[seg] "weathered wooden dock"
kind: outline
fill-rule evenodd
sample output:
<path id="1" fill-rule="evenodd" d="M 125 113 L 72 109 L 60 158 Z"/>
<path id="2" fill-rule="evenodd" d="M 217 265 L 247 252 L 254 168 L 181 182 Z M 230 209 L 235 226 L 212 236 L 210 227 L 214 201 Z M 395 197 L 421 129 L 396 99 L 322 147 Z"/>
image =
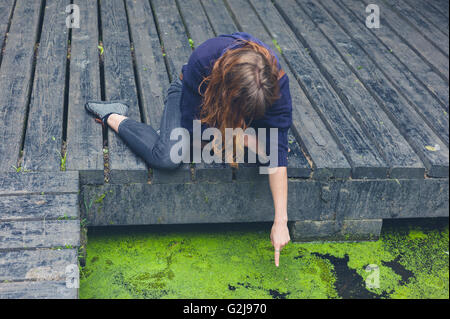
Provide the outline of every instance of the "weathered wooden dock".
<path id="1" fill-rule="evenodd" d="M 377 238 L 383 219 L 394 218 L 448 216 L 449 175 L 449 6 L 446 0 L 413 0 L 377 1 L 380 11 L 380 28 L 367 28 L 366 23 L 368 0 L 115 0 L 0 0 L 0 235 L 0 298 L 77 298 L 78 290 L 67 285 L 71 265 L 77 265 L 81 220 L 96 226 L 151 224 L 269 221 L 273 219 L 272 202 L 266 176 L 258 175 L 256 167 L 245 166 L 235 169 L 225 165 L 185 165 L 173 172 L 149 169 L 141 159 L 137 158 L 111 130 L 105 131 L 83 110 L 86 99 L 127 100 L 131 106 L 131 117 L 158 128 L 166 90 L 174 73 L 179 71 L 197 45 L 214 36 L 239 31 L 250 33 L 272 46 L 289 78 L 293 105 L 293 125 L 291 129 L 289 164 L 289 216 L 294 240 Z M 73 3 L 80 11 L 80 28 L 67 28 L 66 21 L 70 13 L 66 8 Z"/>

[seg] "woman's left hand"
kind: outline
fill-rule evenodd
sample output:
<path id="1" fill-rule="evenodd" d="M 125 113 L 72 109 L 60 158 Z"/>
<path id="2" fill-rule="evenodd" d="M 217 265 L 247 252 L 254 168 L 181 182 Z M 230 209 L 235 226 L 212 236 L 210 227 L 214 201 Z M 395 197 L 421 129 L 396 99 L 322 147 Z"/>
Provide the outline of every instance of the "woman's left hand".
<path id="1" fill-rule="evenodd" d="M 287 226 L 287 222 L 279 222 L 275 221 L 272 227 L 270 237 L 273 247 L 274 245 L 275 253 L 275 264 L 277 268 L 279 265 L 279 261 L 280 253 L 282 248 L 289 243 L 290 239 L 289 231 Z"/>

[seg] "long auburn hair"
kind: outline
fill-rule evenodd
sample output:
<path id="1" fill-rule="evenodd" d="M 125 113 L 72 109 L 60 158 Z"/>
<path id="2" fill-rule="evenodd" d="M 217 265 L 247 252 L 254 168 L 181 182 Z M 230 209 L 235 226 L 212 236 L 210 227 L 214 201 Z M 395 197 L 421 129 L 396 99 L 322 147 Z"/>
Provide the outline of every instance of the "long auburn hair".
<path id="1" fill-rule="evenodd" d="M 198 89 L 203 98 L 200 114 L 201 123 L 209 126 L 218 128 L 222 134 L 222 141 L 213 143 L 214 152 L 223 152 L 223 145 L 225 141 L 225 128 L 241 128 L 245 130 L 253 121 L 261 118 L 269 107 L 279 98 L 279 87 L 278 80 L 280 76 L 280 72 L 276 58 L 270 51 L 263 46 L 251 41 L 239 40 L 243 43 L 239 48 L 227 50 L 222 56 L 215 61 L 210 75 L 204 78 Z M 238 167 L 234 157 L 226 159 L 234 167 Z M 244 147 L 235 142 L 240 138 L 238 133 L 233 140 L 234 147 Z M 200 89 L 206 85 L 206 89 L 202 93 Z M 233 148 L 235 154 L 237 149 Z"/>

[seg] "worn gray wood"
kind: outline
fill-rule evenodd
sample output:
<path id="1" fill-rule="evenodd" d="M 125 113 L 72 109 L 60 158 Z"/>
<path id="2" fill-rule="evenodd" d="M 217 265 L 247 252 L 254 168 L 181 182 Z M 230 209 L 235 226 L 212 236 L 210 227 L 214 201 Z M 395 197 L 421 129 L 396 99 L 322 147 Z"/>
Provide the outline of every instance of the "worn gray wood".
<path id="1" fill-rule="evenodd" d="M 66 68 L 69 29 L 64 26 L 66 17 L 65 8 L 70 4 L 69 0 L 62 1 L 47 1 L 46 5 L 37 59 L 32 93 L 30 102 L 25 140 L 24 142 L 23 167 L 28 170 L 39 171 L 55 171 L 61 169 L 62 151 L 64 103 Z"/>
<path id="2" fill-rule="evenodd" d="M 77 249 L 37 249 L 35 250 L 4 251 L 0 251 L 0 282 L 5 281 L 23 281 L 27 280 L 42 281 L 66 281 L 66 267 L 70 265 L 75 265 L 78 267 Z"/>
<path id="3" fill-rule="evenodd" d="M 442 135 L 447 135 L 447 139 L 441 140 L 416 112 L 407 100 L 387 81 L 385 75 L 379 70 L 384 66 L 372 63 L 365 53 L 358 45 L 354 45 L 350 38 L 342 32 L 338 32 L 338 26 L 326 22 L 325 17 L 322 17 L 320 12 L 311 1 L 301 7 L 310 10 L 310 15 L 314 15 L 319 26 L 323 30 L 342 45 L 334 47 L 340 52 L 343 59 L 347 60 L 349 64 L 362 83 L 371 93 L 412 147 L 421 158 L 428 170 L 429 176 L 442 177 L 448 176 L 448 149 L 446 145 L 448 142 L 448 127 L 442 127 Z M 397 139 L 393 141 L 387 140 L 381 145 L 386 148 L 395 143 Z M 428 150 L 427 147 L 436 147 L 436 150 L 432 151 Z M 423 109 L 428 106 L 420 105 Z M 445 118 L 445 113 L 440 116 Z"/>
<path id="4" fill-rule="evenodd" d="M 0 3 L 0 48 L 3 48 L 4 42 L 6 38 L 6 34 L 10 20 L 12 16 L 13 11 L 14 7 L 14 0 L 5 0 Z M 0 62 L 1 60 L 1 51 L 0 53 Z"/>
<path id="5" fill-rule="evenodd" d="M 0 72 L 0 117 L 0 138 L 2 142 L 0 144 L 0 172 L 7 171 L 14 171 L 16 166 L 21 148 L 21 142 L 24 130 L 28 98 L 31 88 L 33 55 L 36 41 L 40 10 L 41 5 L 40 1 L 33 1 L 29 3 L 24 1 L 18 1 L 15 10 L 3 56 L 2 65 Z"/>
<path id="6" fill-rule="evenodd" d="M 131 35 L 134 45 L 134 52 L 136 59 L 136 68 L 137 78 L 140 84 L 140 94 L 143 105 L 146 123 L 151 125 L 155 130 L 159 129 L 161 119 L 165 105 L 164 103 L 169 85 L 169 78 L 165 65 L 162 48 L 160 44 L 155 22 L 153 18 L 151 6 L 149 2 L 136 2 L 131 0 L 126 2 L 130 26 Z M 182 164 L 179 168 L 173 171 L 168 171 L 152 169 L 152 182 L 159 183 L 190 182 L 191 178 L 190 166 L 186 164 Z"/>
<path id="7" fill-rule="evenodd" d="M 413 26 L 416 31 L 420 33 L 440 51 L 448 57 L 449 55 L 449 39 L 448 35 L 442 33 L 441 31 L 430 24 L 418 14 L 418 13 L 402 0 L 397 0 L 392 2 L 386 1 L 384 2 L 394 10 L 402 19 L 406 20 L 409 24 Z"/>
<path id="8" fill-rule="evenodd" d="M 78 191 L 79 184 L 78 172 L 36 172 L 32 173 L 1 173 L 0 180 L 0 298 L 77 298 L 77 289 L 68 290 L 59 283 L 66 280 L 66 266 L 71 265 L 78 267 L 77 248 L 80 244 L 79 200 Z"/>
<path id="9" fill-rule="evenodd" d="M 93 117 L 87 113 L 84 107 L 85 103 L 90 100 L 100 100 L 101 96 L 98 39 L 98 22 L 97 1 L 77 0 L 73 2 L 80 7 L 80 21 L 82 21 L 82 27 L 78 29 L 72 29 L 70 60 L 70 74 L 67 131 L 67 152 L 66 169 L 80 171 L 80 177 L 85 183 L 102 184 L 104 179 L 104 167 L 102 126 L 95 122 Z"/>
<path id="10" fill-rule="evenodd" d="M 114 100 L 122 100 L 129 104 L 129 117 L 140 122 L 141 120 L 132 61 L 132 56 L 127 21 L 127 17 L 124 4 L 122 0 L 101 1 L 101 12 L 104 54 L 105 97 L 107 101 Z M 110 178 L 112 183 L 145 182 L 148 178 L 148 173 L 144 161 L 134 154 L 113 130 L 108 129 L 108 138 Z"/>
<path id="11" fill-rule="evenodd" d="M 222 34 L 237 32 L 238 30 L 227 10 L 223 1 L 210 1 L 208 0 L 201 3 L 191 3 L 179 2 L 182 15 L 186 16 L 193 15 L 195 12 L 204 8 L 205 12 L 192 21 L 189 19 L 184 19 L 189 33 L 194 42 L 194 45 L 199 45 L 206 40 L 215 36 Z M 227 163 L 214 163 L 208 164 L 203 162 L 195 165 L 195 182 L 230 182 L 233 178 L 233 170 Z M 242 171 L 248 169 L 245 164 L 240 164 L 238 169 L 234 170 L 237 180 L 241 177 L 251 179 L 257 177 L 242 174 Z M 258 172 L 256 167 L 251 166 L 251 170 L 256 172 L 254 175 Z M 204 25 L 203 29 L 199 29 L 197 25 Z"/>
<path id="12" fill-rule="evenodd" d="M 177 1 L 178 6 L 189 37 L 192 41 L 190 44 L 192 49 L 193 49 L 209 39 L 215 37 L 214 31 L 204 11 L 202 6 L 198 0 L 192 1 Z M 227 182 L 232 180 L 232 168 L 228 165 L 224 163 L 217 164 L 215 163 L 208 164 L 202 161 L 201 163 L 194 165 L 195 180 L 199 182 Z M 187 62 L 189 57 L 185 58 Z"/>
<path id="13" fill-rule="evenodd" d="M 327 126 L 329 130 L 339 143 L 352 167 L 352 174 L 355 178 L 364 177 L 383 177 L 387 176 L 387 165 L 379 154 L 377 149 L 367 137 L 360 125 L 354 117 L 347 109 L 344 104 L 327 79 L 321 72 L 309 54 L 309 48 L 305 48 L 306 43 L 302 43 L 303 47 L 299 46 L 296 50 L 288 50 L 283 52 L 297 79 L 304 89 L 304 91 Z M 284 1 L 276 4 L 298 37 L 301 33 L 298 29 L 298 24 L 292 24 L 298 22 L 292 14 L 293 3 Z"/>
<path id="14" fill-rule="evenodd" d="M 48 248 L 49 247 L 74 247 L 80 245 L 80 224 L 79 220 L 43 220 L 39 221 L 12 221 L 0 222 L 0 249 Z"/>
<path id="15" fill-rule="evenodd" d="M 430 92 L 434 93 L 444 106 L 448 111 L 449 101 L 449 92 L 448 81 L 442 78 L 438 72 L 422 59 L 423 58 L 406 43 L 390 28 L 387 25 L 386 27 L 377 29 L 371 29 L 372 34 L 376 36 L 385 46 L 387 51 L 399 59 L 405 69 L 409 69 L 417 81 L 421 82 L 427 87 Z M 360 3 L 354 1 L 340 0 L 339 4 L 353 14 L 352 19 L 359 19 L 359 23 L 365 24 L 365 17 L 362 13 L 365 7 Z"/>
<path id="16" fill-rule="evenodd" d="M 429 91 L 426 86 L 419 82 L 409 70 L 403 67 L 399 60 L 389 52 L 385 48 L 380 41 L 369 32 L 367 28 L 359 24 L 354 23 L 349 12 L 341 6 L 336 5 L 335 1 L 322 1 L 322 7 L 326 10 L 352 39 L 360 48 L 365 54 L 371 58 L 373 62 L 403 97 L 413 106 L 415 110 L 422 118 L 446 144 L 448 147 L 449 125 L 448 113 L 444 110 L 448 110 L 448 104 L 443 110 L 442 106 Z M 337 39 L 332 35 L 332 39 Z M 349 56 L 348 52 L 345 56 Z M 348 49 L 344 48 L 343 51 Z"/>
<path id="17" fill-rule="evenodd" d="M 303 151 L 298 143 L 296 138 L 290 129 L 288 136 L 288 146 L 289 150 L 288 155 L 288 160 L 287 173 L 289 178 L 309 178 L 312 172 L 312 168 L 310 164 Z"/>
<path id="18" fill-rule="evenodd" d="M 155 0 L 153 3 L 154 9 L 157 14 L 157 18 L 164 45 L 165 52 L 172 78 L 179 75 L 182 65 L 188 61 L 194 47 L 211 38 L 215 36 L 204 13 L 202 14 L 203 10 L 198 1 L 188 2 L 164 1 L 164 4 Z M 222 180 L 223 176 L 231 176 L 231 168 L 225 165 L 214 166 L 204 163 L 200 165 L 195 165 L 195 173 L 201 180 L 218 181 Z M 178 180 L 190 180 L 190 166 L 186 164 L 182 164 L 178 170 L 173 172 L 165 171 L 153 170 L 153 180 L 159 183 L 164 183 L 163 178 L 167 179 L 170 183 Z M 187 31 L 184 25 L 182 17 L 183 13 L 185 17 L 184 23 L 186 23 Z M 215 172 L 214 169 L 223 169 L 224 172 Z M 189 33 L 193 42 L 189 43 Z M 182 11 L 176 14 L 178 7 Z M 191 15 L 198 10 L 195 16 Z M 201 28 L 197 27 L 200 23 Z"/>
<path id="19" fill-rule="evenodd" d="M 155 22 L 159 31 L 159 35 L 168 69 L 169 81 L 172 82 L 174 78 L 180 76 L 182 65 L 187 62 L 192 50 L 191 50 L 184 26 L 180 16 L 178 10 L 175 0 L 167 1 L 161 1 L 150 1 L 151 6 L 156 18 Z M 153 180 L 158 183 L 165 183 L 164 179 L 171 183 L 177 180 L 190 180 L 190 168 L 188 164 L 183 164 L 175 171 L 166 171 L 153 169 Z"/>
<path id="20" fill-rule="evenodd" d="M 297 139 L 301 144 L 303 149 L 308 155 L 312 162 L 314 169 L 313 178 L 321 179 L 331 177 L 344 178 L 350 176 L 350 167 L 342 152 L 306 96 L 303 90 L 299 85 L 289 68 L 285 69 L 290 79 L 290 86 L 293 108 L 293 124 L 292 128 L 296 135 Z M 276 40 L 282 51 L 284 56 L 286 52 L 293 51 L 299 51 L 302 47 L 291 30 L 272 3 L 262 0 L 251 0 L 250 3 L 255 9 L 263 22 L 271 37 Z"/>
<path id="21" fill-rule="evenodd" d="M 443 33 L 449 36 L 449 22 L 448 18 L 444 17 L 437 9 L 432 6 L 429 6 L 426 1 L 420 0 L 403 0 L 403 2 L 407 4 L 411 7 L 426 20 L 429 24 L 433 25 Z"/>
<path id="22" fill-rule="evenodd" d="M 433 7 L 440 12 L 443 16 L 447 18 L 448 21 L 449 17 L 449 3 L 444 0 L 425 0 L 426 4 L 432 7 Z"/>
<path id="23" fill-rule="evenodd" d="M 175 0 L 151 0 L 151 4 L 156 17 L 157 22 L 160 33 L 160 37 L 164 48 L 165 56 L 167 61 L 170 74 L 170 80 L 173 81 L 173 77 L 179 75 L 183 64 L 187 62 L 192 50 L 191 50 L 185 28 L 179 14 Z"/>
<path id="24" fill-rule="evenodd" d="M 206 15 L 199 0 L 187 1 L 183 1 L 177 0 L 178 7 L 182 18 L 188 31 L 189 36 L 193 41 L 192 45 L 196 47 L 210 38 L 214 37 L 214 31 L 210 24 Z"/>
<path id="25" fill-rule="evenodd" d="M 267 179 L 266 180 L 224 183 L 216 183 L 213 187 L 208 183 L 158 184 L 136 184 L 124 185 L 82 186 L 82 200 L 89 202 L 106 192 L 110 194 L 100 203 L 94 203 L 88 212 L 84 212 L 90 226 L 200 223 L 273 221 L 273 204 Z M 374 219 L 424 217 L 448 217 L 448 204 L 449 188 L 448 179 L 407 179 L 345 180 L 335 179 L 324 182 L 310 179 L 290 179 L 288 187 L 288 212 L 290 220 L 332 220 L 338 216 L 340 220 L 351 219 Z"/>
<path id="26" fill-rule="evenodd" d="M 269 45 L 278 56 L 281 67 L 286 73 L 290 80 L 289 82 L 292 101 L 293 113 L 293 122 L 292 129 L 294 132 L 293 137 L 303 138 L 303 129 L 299 123 L 302 119 L 303 110 L 299 112 L 299 108 L 304 105 L 308 108 L 309 102 L 290 71 L 284 58 L 280 53 L 272 40 L 271 34 L 269 34 L 264 26 L 261 22 L 250 4 L 240 1 L 228 1 L 227 3 L 232 15 L 242 31 L 250 33 Z M 288 173 L 295 177 L 305 177 L 309 170 L 309 163 L 303 158 L 299 161 L 295 161 L 293 157 L 295 152 L 291 156 L 292 160 L 288 165 Z M 339 169 L 343 166 L 348 168 L 347 161 L 343 161 L 344 155 L 336 149 L 336 155 L 329 158 L 333 159 L 342 159 L 341 163 L 335 166 Z M 310 132 L 306 136 L 317 133 L 317 137 L 316 141 L 321 139 L 321 131 Z M 298 165 L 298 172 L 294 174 L 294 162 Z M 318 167 L 317 172 L 319 176 L 324 174 L 320 170 L 324 167 Z M 342 174 L 346 169 L 337 172 L 334 176 Z M 330 146 L 333 146 L 333 140 L 330 136 Z M 309 153 L 307 146 L 303 151 L 307 154 Z M 244 170 L 240 170 L 235 175 L 242 174 Z M 299 152 L 297 155 L 303 157 L 303 152 Z M 309 116 L 315 116 L 314 111 Z M 300 145 L 304 145 L 299 139 Z M 320 126 L 320 122 L 316 125 Z M 349 173 L 349 169 L 347 169 L 347 173 Z M 305 129 L 310 128 L 310 126 Z"/>
<path id="27" fill-rule="evenodd" d="M 213 30 L 216 35 L 226 34 L 230 34 L 237 31 L 236 27 L 224 4 L 223 0 L 200 0 L 203 7 Z"/>
<path id="28" fill-rule="evenodd" d="M 344 34 L 335 31 L 337 26 L 330 22 L 330 17 L 324 15 L 313 2 L 302 2 L 302 6 L 295 6 L 294 2 L 290 8 L 293 16 L 297 16 L 297 21 L 292 22 L 305 44 L 311 50 L 311 55 L 317 64 L 329 78 L 331 84 L 351 113 L 357 120 L 372 143 L 383 156 L 390 169 L 390 176 L 397 178 L 407 177 L 424 178 L 424 167 L 420 160 L 378 103 L 360 82 L 358 78 L 347 65 L 339 54 L 341 45 L 350 51 L 353 44 Z M 333 44 L 334 40 L 340 44 L 336 50 Z M 332 37 L 331 42 L 326 36 Z M 332 65 L 327 61 L 333 61 Z"/>
<path id="29" fill-rule="evenodd" d="M 146 123 L 151 125 L 155 130 L 159 129 L 163 110 L 165 97 L 169 84 L 169 80 L 157 31 L 150 5 L 148 1 L 140 1 L 126 0 L 126 4 L 129 20 L 129 25 L 132 39 L 134 46 L 134 53 L 136 60 L 136 72 L 140 87 L 140 93 Z"/>
<path id="30" fill-rule="evenodd" d="M 39 281 L 35 282 L 22 282 L 0 283 L 0 299 L 74 299 L 78 298 L 78 289 L 74 288 L 66 288 L 66 281 L 51 282 L 53 281 Z"/>
<path id="31" fill-rule="evenodd" d="M 77 193 L 79 184 L 78 176 L 78 172 L 30 172 L 28 173 L 0 173 L 0 196 L 32 194 L 65 193 Z"/>
<path id="32" fill-rule="evenodd" d="M 433 46 L 431 42 L 427 40 L 424 36 L 419 33 L 410 25 L 403 20 L 394 12 L 382 2 L 378 2 L 379 10 L 385 14 L 380 14 L 380 24 L 384 25 L 392 30 L 430 65 L 448 82 L 449 78 L 449 66 L 448 57 Z M 362 0 L 361 6 L 364 7 L 372 2 L 368 0 Z"/>
<path id="33" fill-rule="evenodd" d="M 32 195 L 26 194 L 19 196 L 0 196 L 0 220 L 4 221 L 6 220 L 39 219 L 44 219 L 49 220 L 54 219 L 69 218 L 73 219 L 78 217 L 78 194 L 45 194 L 43 195 Z"/>

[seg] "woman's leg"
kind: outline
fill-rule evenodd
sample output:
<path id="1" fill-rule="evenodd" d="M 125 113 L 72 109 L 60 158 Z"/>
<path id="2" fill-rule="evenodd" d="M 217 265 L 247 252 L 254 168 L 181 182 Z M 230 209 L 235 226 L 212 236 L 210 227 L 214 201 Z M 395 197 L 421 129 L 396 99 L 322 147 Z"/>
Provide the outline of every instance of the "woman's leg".
<path id="1" fill-rule="evenodd" d="M 116 131 L 133 152 L 144 159 L 149 166 L 153 168 L 166 169 L 176 169 L 181 163 L 174 163 L 170 157 L 170 151 L 173 145 L 179 141 L 170 141 L 170 135 L 173 129 L 181 127 L 181 112 L 180 107 L 182 83 L 178 78 L 170 86 L 168 90 L 160 126 L 160 135 L 150 126 L 133 120 L 118 114 L 113 114 L 108 117 L 107 123 L 112 129 Z"/>

